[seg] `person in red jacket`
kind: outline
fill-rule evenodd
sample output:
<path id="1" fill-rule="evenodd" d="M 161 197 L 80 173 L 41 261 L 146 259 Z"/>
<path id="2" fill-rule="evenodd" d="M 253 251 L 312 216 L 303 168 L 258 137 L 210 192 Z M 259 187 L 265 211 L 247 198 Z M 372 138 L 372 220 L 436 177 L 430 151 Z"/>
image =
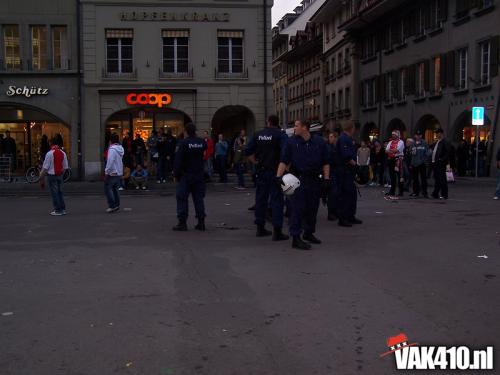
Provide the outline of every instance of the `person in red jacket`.
<path id="1" fill-rule="evenodd" d="M 210 137 L 208 131 L 204 131 L 204 139 L 207 145 L 207 149 L 205 150 L 204 155 L 205 172 L 208 177 L 209 180 L 211 180 L 213 175 L 213 166 L 214 146 L 214 142 Z"/>

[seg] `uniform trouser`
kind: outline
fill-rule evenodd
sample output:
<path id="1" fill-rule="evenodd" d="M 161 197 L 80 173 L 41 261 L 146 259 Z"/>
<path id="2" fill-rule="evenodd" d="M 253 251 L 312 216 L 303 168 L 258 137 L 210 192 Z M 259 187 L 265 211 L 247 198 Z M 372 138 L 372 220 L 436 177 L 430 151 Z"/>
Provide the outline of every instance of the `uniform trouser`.
<path id="1" fill-rule="evenodd" d="M 500 168 L 497 173 L 497 183 L 495 195 L 496 197 L 500 198 Z"/>
<path id="2" fill-rule="evenodd" d="M 54 210 L 59 213 L 65 210 L 65 205 L 63 193 L 62 189 L 63 181 L 63 176 L 47 175 L 48 184 L 53 202 Z"/>
<path id="3" fill-rule="evenodd" d="M 272 212 L 272 221 L 273 227 L 282 228 L 283 222 L 284 196 L 275 182 L 276 171 L 267 171 L 265 170 L 257 172 L 256 181 L 256 192 L 255 215 L 255 225 L 265 225 L 266 217 L 266 211 L 270 205 Z"/>
<path id="4" fill-rule="evenodd" d="M 338 175 L 333 175 L 331 179 L 331 183 L 328 196 L 328 214 L 331 215 L 339 216 L 339 179 Z"/>
<path id="5" fill-rule="evenodd" d="M 357 189 L 354 182 L 354 173 L 350 171 L 344 171 L 339 174 L 339 199 L 338 197 L 339 205 L 339 219 L 346 221 L 354 218 L 356 214 L 357 204 Z"/>
<path id="6" fill-rule="evenodd" d="M 303 232 L 307 234 L 315 233 L 317 216 L 320 202 L 321 181 L 318 179 L 301 179 L 301 185 L 290 198 L 290 211 L 289 226 L 290 235 L 295 237 L 300 236 Z"/>
<path id="7" fill-rule="evenodd" d="M 433 168 L 435 181 L 435 185 L 434 190 L 432 195 L 436 197 L 440 195 L 448 199 L 448 185 L 446 175 L 446 165 L 439 163 L 433 163 Z"/>
<path id="8" fill-rule="evenodd" d="M 428 193 L 427 192 L 427 174 L 426 167 L 425 163 L 421 164 L 421 165 L 412 167 L 413 183 L 413 193 L 417 195 L 419 195 L 421 191 L 425 197 Z"/>
<path id="9" fill-rule="evenodd" d="M 391 188 L 389 194 L 390 195 L 394 195 L 396 191 L 396 186 L 398 186 L 399 192 L 402 196 L 404 189 L 404 182 L 405 181 L 401 182 L 401 178 L 403 171 L 399 170 L 397 173 L 395 169 L 396 165 L 396 161 L 395 159 L 391 159 L 389 160 L 388 161 L 388 165 L 391 183 Z"/>
<path id="10" fill-rule="evenodd" d="M 204 200 L 206 189 L 205 184 L 202 173 L 200 176 L 186 175 L 182 176 L 178 183 L 176 188 L 177 210 L 177 216 L 180 221 L 185 221 L 188 217 L 188 208 L 189 204 L 188 199 L 191 193 L 195 209 L 196 218 L 200 219 L 204 219 L 206 215 L 205 214 Z"/>
<path id="11" fill-rule="evenodd" d="M 108 203 L 108 208 L 115 208 L 120 207 L 120 197 L 118 189 L 121 186 L 122 178 L 121 176 L 107 176 L 106 180 L 104 184 L 104 189 Z"/>

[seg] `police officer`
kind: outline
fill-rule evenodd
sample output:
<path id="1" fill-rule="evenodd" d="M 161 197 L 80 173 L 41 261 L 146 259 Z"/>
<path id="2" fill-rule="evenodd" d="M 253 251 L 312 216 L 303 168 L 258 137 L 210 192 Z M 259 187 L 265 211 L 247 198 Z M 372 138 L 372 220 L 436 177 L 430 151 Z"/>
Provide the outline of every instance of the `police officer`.
<path id="1" fill-rule="evenodd" d="M 196 126 L 192 123 L 187 123 L 184 128 L 184 139 L 178 142 L 174 164 L 174 177 L 178 182 L 176 190 L 178 224 L 172 229 L 175 231 L 187 231 L 188 205 L 189 194 L 191 194 L 194 203 L 196 215 L 198 223 L 194 228 L 201 231 L 205 231 L 205 213 L 204 200 L 206 189 L 204 178 L 204 164 L 203 157 L 207 146 L 204 140 L 196 136 Z"/>
<path id="2" fill-rule="evenodd" d="M 329 133 L 328 138 L 329 155 L 330 165 L 330 171 L 331 183 L 330 190 L 328 196 L 328 217 L 327 217 L 329 221 L 336 221 L 338 218 L 338 213 L 339 201 L 338 203 L 339 180 L 337 172 L 338 172 L 337 164 L 338 160 L 337 155 L 336 144 L 339 136 L 339 132 L 335 130 Z"/>
<path id="3" fill-rule="evenodd" d="M 357 189 L 354 182 L 355 176 L 355 169 L 357 165 L 357 155 L 354 143 L 353 136 L 355 129 L 354 123 L 351 121 L 344 124 L 342 134 L 337 141 L 336 146 L 338 163 L 337 161 L 338 172 L 335 172 L 339 179 L 339 226 L 346 227 L 352 227 L 353 224 L 362 224 L 362 221 L 356 218 L 357 193 Z"/>
<path id="4" fill-rule="evenodd" d="M 290 234 L 293 238 L 292 247 L 301 250 L 311 250 L 311 244 L 321 244 L 320 240 L 314 236 L 319 205 L 321 197 L 326 197 L 330 187 L 330 170 L 327 145 L 323 137 L 310 134 L 310 126 L 308 122 L 301 120 L 295 122 L 294 136 L 289 138 L 283 151 L 277 173 L 276 182 L 282 185 L 282 177 L 288 168 L 292 174 L 299 178 L 301 185 L 290 198 L 290 216 L 289 220 Z"/>
<path id="5" fill-rule="evenodd" d="M 282 234 L 284 200 L 281 188 L 275 184 L 275 180 L 276 173 L 280 160 L 281 153 L 288 139 L 285 133 L 279 128 L 279 120 L 277 116 L 273 115 L 268 118 L 266 128 L 258 132 L 253 136 L 246 149 L 247 159 L 255 165 L 256 173 L 256 193 L 255 216 L 255 223 L 257 226 L 257 237 L 264 237 L 272 234 L 265 227 L 266 214 L 269 204 L 272 212 L 273 235 L 273 241 L 280 241 L 289 239 L 289 236 Z"/>

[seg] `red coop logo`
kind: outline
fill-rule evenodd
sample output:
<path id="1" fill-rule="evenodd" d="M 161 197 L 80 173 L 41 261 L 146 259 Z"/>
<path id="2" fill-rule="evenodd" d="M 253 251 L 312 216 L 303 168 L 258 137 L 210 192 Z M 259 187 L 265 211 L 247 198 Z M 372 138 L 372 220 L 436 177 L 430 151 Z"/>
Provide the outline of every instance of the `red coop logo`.
<path id="1" fill-rule="evenodd" d="M 172 101 L 172 97 L 170 94 L 162 93 L 131 93 L 127 95 L 126 100 L 127 104 L 132 105 L 147 105 L 156 106 L 160 108 L 164 106 L 168 106 Z"/>

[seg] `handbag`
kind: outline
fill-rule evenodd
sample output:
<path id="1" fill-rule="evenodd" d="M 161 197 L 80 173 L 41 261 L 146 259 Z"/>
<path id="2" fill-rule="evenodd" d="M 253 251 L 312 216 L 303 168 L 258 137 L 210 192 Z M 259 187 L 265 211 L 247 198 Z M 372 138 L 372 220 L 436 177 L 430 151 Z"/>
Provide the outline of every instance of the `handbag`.
<path id="1" fill-rule="evenodd" d="M 455 182 L 454 175 L 452 170 L 447 170 L 446 173 L 447 182 Z"/>

